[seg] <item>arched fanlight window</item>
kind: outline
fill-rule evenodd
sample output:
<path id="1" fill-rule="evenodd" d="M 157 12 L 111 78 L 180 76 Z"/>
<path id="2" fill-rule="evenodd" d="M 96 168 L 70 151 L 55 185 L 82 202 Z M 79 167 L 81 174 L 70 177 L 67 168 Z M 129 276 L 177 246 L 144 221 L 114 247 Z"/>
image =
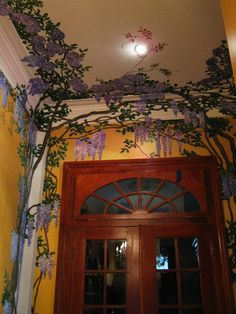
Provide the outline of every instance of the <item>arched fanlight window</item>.
<path id="1" fill-rule="evenodd" d="M 141 210 L 147 213 L 156 213 L 189 212 L 200 211 L 201 209 L 199 202 L 191 193 L 178 184 L 168 181 L 155 178 L 129 178 L 115 181 L 101 187 L 88 196 L 81 208 L 81 214 L 132 214 L 134 211 Z"/>

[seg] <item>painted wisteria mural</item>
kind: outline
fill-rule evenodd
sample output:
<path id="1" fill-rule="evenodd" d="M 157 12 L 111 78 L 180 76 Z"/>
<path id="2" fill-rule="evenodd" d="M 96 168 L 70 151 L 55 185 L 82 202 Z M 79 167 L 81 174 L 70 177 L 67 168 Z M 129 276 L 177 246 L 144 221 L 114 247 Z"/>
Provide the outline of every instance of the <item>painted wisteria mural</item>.
<path id="1" fill-rule="evenodd" d="M 113 129 L 124 136 L 124 145 L 121 151 L 124 155 L 133 149 L 142 149 L 142 145 L 149 141 L 155 143 L 155 151 L 147 157 L 154 158 L 171 156 L 173 145 L 177 146 L 181 155 L 190 156 L 196 155 L 200 149 L 207 154 L 216 156 L 222 183 L 222 195 L 229 218 L 226 223 L 230 265 L 232 270 L 232 278 L 236 282 L 236 222 L 235 218 L 236 194 L 236 153 L 234 128 L 236 116 L 236 91 L 233 81 L 229 55 L 226 42 L 222 41 L 206 62 L 206 77 L 197 82 L 188 82 L 183 87 L 172 83 L 169 79 L 171 72 L 156 65 L 152 66 L 165 76 L 164 81 L 157 81 L 147 76 L 149 72 L 139 68 L 142 58 L 138 62 L 136 68 L 132 67 L 127 73 L 118 78 L 107 81 L 101 80 L 93 86 L 87 86 L 83 78 L 91 66 L 84 65 L 87 49 L 82 49 L 75 44 L 67 44 L 59 23 L 53 23 L 49 16 L 41 11 L 44 3 L 40 0 L 0 0 L 0 15 L 10 18 L 28 51 L 28 55 L 21 61 L 34 69 L 35 75 L 26 86 L 19 86 L 14 90 L 15 104 L 14 118 L 20 138 L 18 153 L 24 170 L 19 179 L 19 197 L 17 227 L 12 232 L 12 239 L 10 257 L 14 263 L 12 274 L 5 274 L 5 288 L 2 298 L 4 314 L 16 313 L 16 294 L 24 244 L 30 246 L 34 231 L 43 231 L 38 238 L 36 265 L 41 273 L 34 283 L 35 295 L 31 311 L 34 313 L 41 281 L 46 277 L 52 278 L 55 265 L 54 252 L 50 252 L 47 234 L 53 222 L 57 224 L 59 219 L 60 197 L 58 193 L 58 179 L 54 172 L 65 158 L 69 140 L 75 140 L 75 160 L 82 160 L 88 156 L 92 159 L 101 159 L 105 146 L 106 130 Z M 82 114 L 71 118 L 67 99 L 81 99 L 92 98 L 96 101 L 104 100 L 107 108 Z M 46 164 L 42 200 L 39 204 L 28 205 L 33 177 L 42 159 L 46 154 Z M 145 36 L 151 43 L 150 53 L 164 53 L 165 43 L 152 43 L 152 32 L 140 27 L 138 35 L 126 34 L 126 41 L 133 41 L 138 36 Z M 9 87 L 5 77 L 0 74 L 0 87 L 4 89 L 3 106 L 5 106 Z M 173 112 L 173 118 L 168 120 L 160 120 L 158 112 Z M 28 101 L 29 95 L 37 98 L 37 104 L 32 107 Z M 36 143 L 38 130 L 45 135 L 41 143 Z M 133 95 L 132 101 L 127 100 L 127 95 Z"/>

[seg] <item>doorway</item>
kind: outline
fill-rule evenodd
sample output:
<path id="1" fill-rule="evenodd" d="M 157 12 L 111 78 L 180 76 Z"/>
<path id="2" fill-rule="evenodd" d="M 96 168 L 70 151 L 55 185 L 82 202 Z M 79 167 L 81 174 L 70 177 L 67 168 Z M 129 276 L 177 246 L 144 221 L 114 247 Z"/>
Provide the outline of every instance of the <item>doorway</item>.
<path id="1" fill-rule="evenodd" d="M 220 204 L 216 164 L 214 159 L 207 157 L 199 158 L 174 158 L 151 160 L 142 160 L 66 163 L 64 167 L 62 214 L 61 221 L 55 313 L 92 314 L 201 314 L 233 313 L 232 296 L 224 238 L 224 228 L 223 211 Z"/>

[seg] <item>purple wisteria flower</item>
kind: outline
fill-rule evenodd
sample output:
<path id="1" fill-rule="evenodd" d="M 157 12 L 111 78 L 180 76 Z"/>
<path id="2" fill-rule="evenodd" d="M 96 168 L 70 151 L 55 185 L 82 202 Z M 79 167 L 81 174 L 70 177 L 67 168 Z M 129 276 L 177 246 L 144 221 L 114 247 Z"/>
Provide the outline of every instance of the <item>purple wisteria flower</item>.
<path id="1" fill-rule="evenodd" d="M 222 188 L 224 199 L 228 199 L 232 196 L 236 197 L 236 176 L 230 171 L 228 171 L 221 175 Z"/>
<path id="2" fill-rule="evenodd" d="M 79 138 L 78 141 L 77 139 L 75 143 L 74 154 L 76 162 L 81 156 L 81 160 L 84 160 L 85 157 L 87 152 L 87 143 L 85 141 L 81 141 Z"/>
<path id="3" fill-rule="evenodd" d="M 173 141 L 172 135 L 172 131 L 170 127 L 167 128 L 167 132 L 168 148 L 168 153 L 170 157 L 172 155 Z"/>
<path id="4" fill-rule="evenodd" d="M 183 133 L 180 131 L 176 131 L 175 134 L 177 141 L 178 145 L 179 153 L 182 154 L 183 148 L 183 143 L 182 141 L 183 137 Z"/>
<path id="5" fill-rule="evenodd" d="M 60 199 L 56 199 L 53 203 L 53 217 L 55 222 L 55 226 L 59 225 L 58 224 L 59 218 L 59 214 L 60 204 L 61 206 L 60 201 Z"/>
<path id="6" fill-rule="evenodd" d="M 40 268 L 40 274 L 41 272 L 42 276 L 46 277 L 47 273 L 50 280 L 52 277 L 52 272 L 55 265 L 55 263 L 52 255 L 51 254 L 48 258 L 45 254 L 41 254 L 43 255 L 40 255 L 37 262 L 38 264 L 39 270 Z"/>
<path id="7" fill-rule="evenodd" d="M 74 52 L 69 52 L 68 54 L 67 52 L 66 59 L 67 63 L 73 68 L 79 67 L 81 63 L 82 59 L 80 55 L 78 53 Z"/>
<path id="8" fill-rule="evenodd" d="M 98 158 L 101 159 L 103 151 L 105 147 L 106 135 L 104 131 L 99 131 L 101 132 L 96 132 L 96 133 L 92 135 L 91 140 L 92 145 L 95 151 L 92 155 L 91 155 L 93 159 L 95 159 L 96 151 L 98 154 Z"/>
<path id="9" fill-rule="evenodd" d="M 10 86 L 9 85 L 6 78 L 2 72 L 0 75 L 0 91 L 3 87 L 3 94 L 2 103 L 2 107 L 5 108 L 6 106 L 9 93 Z"/>
<path id="10" fill-rule="evenodd" d="M 23 58 L 22 61 L 27 63 L 28 66 L 33 67 L 42 67 L 43 65 L 46 61 L 46 60 L 45 56 L 40 55 L 36 54 L 34 55 L 30 55 Z"/>
<path id="11" fill-rule="evenodd" d="M 199 122 L 199 127 L 204 129 L 205 127 L 205 116 L 204 112 L 199 112 L 197 115 Z"/>
<path id="12" fill-rule="evenodd" d="M 163 152 L 165 158 L 167 156 L 168 148 L 167 144 L 167 140 L 166 136 L 162 135 L 164 136 L 161 136 L 161 137 L 162 148 Z"/>
<path id="13" fill-rule="evenodd" d="M 53 63 L 51 62 L 48 62 L 44 63 L 41 67 L 41 69 L 48 72 L 53 71 L 56 67 L 57 66 Z"/>
<path id="14" fill-rule="evenodd" d="M 135 143 L 141 142 L 140 143 L 142 146 L 143 144 L 143 143 L 149 139 L 149 133 L 146 127 L 144 126 L 135 126 L 134 129 L 134 139 Z"/>
<path id="15" fill-rule="evenodd" d="M 24 138 L 24 132 L 26 125 L 25 110 L 25 106 L 27 99 L 27 95 L 25 91 L 22 91 L 21 95 L 19 95 L 16 99 L 15 103 L 14 116 L 14 120 L 16 121 L 19 134 L 20 134 L 20 141 L 22 142 Z"/>
<path id="16" fill-rule="evenodd" d="M 25 30 L 30 33 L 36 33 L 40 31 L 40 27 L 37 21 L 32 17 L 28 16 L 22 12 L 20 12 L 11 15 L 11 19 L 17 22 L 18 23 L 23 24 L 25 26 Z"/>
<path id="17" fill-rule="evenodd" d="M 136 102 L 135 105 L 137 112 L 141 114 L 144 112 L 145 112 L 147 105 L 145 102 L 139 101 L 140 102 Z"/>
<path id="18" fill-rule="evenodd" d="M 33 96 L 38 94 L 42 94 L 46 91 L 48 87 L 43 81 L 41 78 L 33 78 L 29 80 L 29 85 L 28 83 L 27 89 L 29 90 L 29 94 Z"/>
<path id="19" fill-rule="evenodd" d="M 53 57 L 57 54 L 63 53 L 64 51 L 64 47 L 61 45 L 55 42 L 52 41 L 47 44 L 47 54 L 49 57 Z"/>
<path id="20" fill-rule="evenodd" d="M 161 136 L 159 132 L 158 132 L 155 138 L 156 149 L 156 153 L 159 157 L 161 153 Z"/>
<path id="21" fill-rule="evenodd" d="M 191 123 L 191 113 L 189 109 L 184 109 L 183 113 L 184 117 L 184 123 L 187 125 Z"/>
<path id="22" fill-rule="evenodd" d="M 19 197 L 19 206 L 22 207 L 23 205 L 24 200 L 26 192 L 27 192 L 27 185 L 25 176 L 21 175 L 20 174 L 18 181 Z"/>
<path id="23" fill-rule="evenodd" d="M 5 298 L 3 306 L 3 314 L 11 314 L 12 312 L 12 308 L 11 303 L 7 300 Z"/>
<path id="24" fill-rule="evenodd" d="M 49 225 L 52 219 L 51 214 L 51 204 L 41 204 L 37 206 L 36 211 L 36 231 L 45 227 L 46 231 L 48 231 Z"/>
<path id="25" fill-rule="evenodd" d="M 11 236 L 11 242 L 10 253 L 10 257 L 12 261 L 15 261 L 17 256 L 18 246 L 19 237 L 18 233 L 14 230 L 13 229 Z"/>
<path id="26" fill-rule="evenodd" d="M 65 38 L 65 34 L 60 30 L 57 28 L 53 29 L 53 30 L 50 35 L 51 40 L 56 41 L 60 41 L 64 39 Z"/>
<path id="27" fill-rule="evenodd" d="M 33 233 L 35 228 L 35 224 L 34 217 L 30 217 L 28 220 L 27 225 L 27 234 L 28 246 L 30 246 L 32 241 Z"/>
<path id="28" fill-rule="evenodd" d="M 34 35 L 31 41 L 31 43 L 33 47 L 38 53 L 42 53 L 45 52 L 45 38 L 43 36 L 35 35 Z"/>
<path id="29" fill-rule="evenodd" d="M 86 84 L 79 78 L 72 78 L 74 79 L 70 80 L 69 84 L 74 91 L 77 92 L 81 93 L 86 91 L 88 87 L 87 84 Z"/>
<path id="30" fill-rule="evenodd" d="M 228 114 L 226 113 L 236 116 L 236 102 L 234 101 L 223 101 L 222 104 L 222 112 Z"/>
<path id="31" fill-rule="evenodd" d="M 12 13 L 12 9 L 11 8 L 4 0 L 0 0 L 0 16 L 7 16 Z"/>
<path id="32" fill-rule="evenodd" d="M 74 150 L 75 160 L 78 160 L 80 157 L 82 161 L 85 157 L 87 155 L 93 159 L 94 160 L 96 156 L 97 153 L 100 160 L 102 158 L 102 154 L 105 147 L 106 135 L 104 131 L 99 131 L 101 132 L 97 132 L 91 136 L 91 138 L 87 141 L 83 141 L 79 139 L 75 141 L 75 146 Z"/>

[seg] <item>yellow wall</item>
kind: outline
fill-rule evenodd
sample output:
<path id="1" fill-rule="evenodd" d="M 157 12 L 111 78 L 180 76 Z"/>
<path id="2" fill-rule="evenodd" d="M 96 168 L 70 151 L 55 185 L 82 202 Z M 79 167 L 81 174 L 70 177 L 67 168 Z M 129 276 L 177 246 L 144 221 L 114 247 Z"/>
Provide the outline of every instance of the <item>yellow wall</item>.
<path id="1" fill-rule="evenodd" d="M 107 136 L 106 145 L 102 158 L 103 160 L 114 159 L 120 159 L 143 158 L 147 158 L 139 149 L 133 150 L 128 154 L 127 153 L 123 154 L 120 153 L 120 149 L 123 145 L 124 136 L 121 135 L 112 130 L 107 132 Z M 39 292 L 37 304 L 35 312 L 41 314 L 53 314 L 53 304 L 55 289 L 55 271 L 53 277 L 50 282 L 48 279 L 42 281 L 42 283 Z M 49 234 L 50 250 L 57 252 L 58 235 L 59 229 L 52 226 L 50 229 Z M 69 141 L 69 148 L 67 157 L 65 161 L 75 161 L 73 152 L 74 146 L 74 141 Z M 145 144 L 142 148 L 145 153 L 149 154 L 155 151 L 155 144 Z M 62 171 L 62 166 L 57 172 L 57 177 L 58 175 L 60 185 L 59 190 L 61 193 Z M 202 149 L 197 151 L 199 155 L 207 155 L 206 150 Z M 179 156 L 178 148 L 174 146 L 173 156 Z M 226 149 L 230 148 L 225 145 Z"/>
<path id="2" fill-rule="evenodd" d="M 234 75 L 235 81 L 236 79 L 236 16 L 235 18 L 236 10 L 236 1 L 234 0 L 221 0 L 221 5 L 225 28 L 228 42 L 231 59 Z"/>
<path id="3" fill-rule="evenodd" d="M 5 116 L 2 106 L 0 105 L 0 220 L 1 224 L 0 235 L 0 297 L 2 296 L 3 288 L 3 276 L 5 268 L 10 274 L 11 272 L 12 263 L 10 260 L 10 242 L 11 232 L 15 225 L 16 224 L 17 214 L 18 186 L 18 176 L 20 172 L 20 166 L 17 154 L 18 135 L 9 131 L 9 129 L 11 114 L 7 113 Z M 0 313 L 2 313 L 2 308 L 0 305 Z M 2 100 L 0 95 L 0 104 Z M 3 116 L 5 117 L 5 121 L 3 121 Z"/>

